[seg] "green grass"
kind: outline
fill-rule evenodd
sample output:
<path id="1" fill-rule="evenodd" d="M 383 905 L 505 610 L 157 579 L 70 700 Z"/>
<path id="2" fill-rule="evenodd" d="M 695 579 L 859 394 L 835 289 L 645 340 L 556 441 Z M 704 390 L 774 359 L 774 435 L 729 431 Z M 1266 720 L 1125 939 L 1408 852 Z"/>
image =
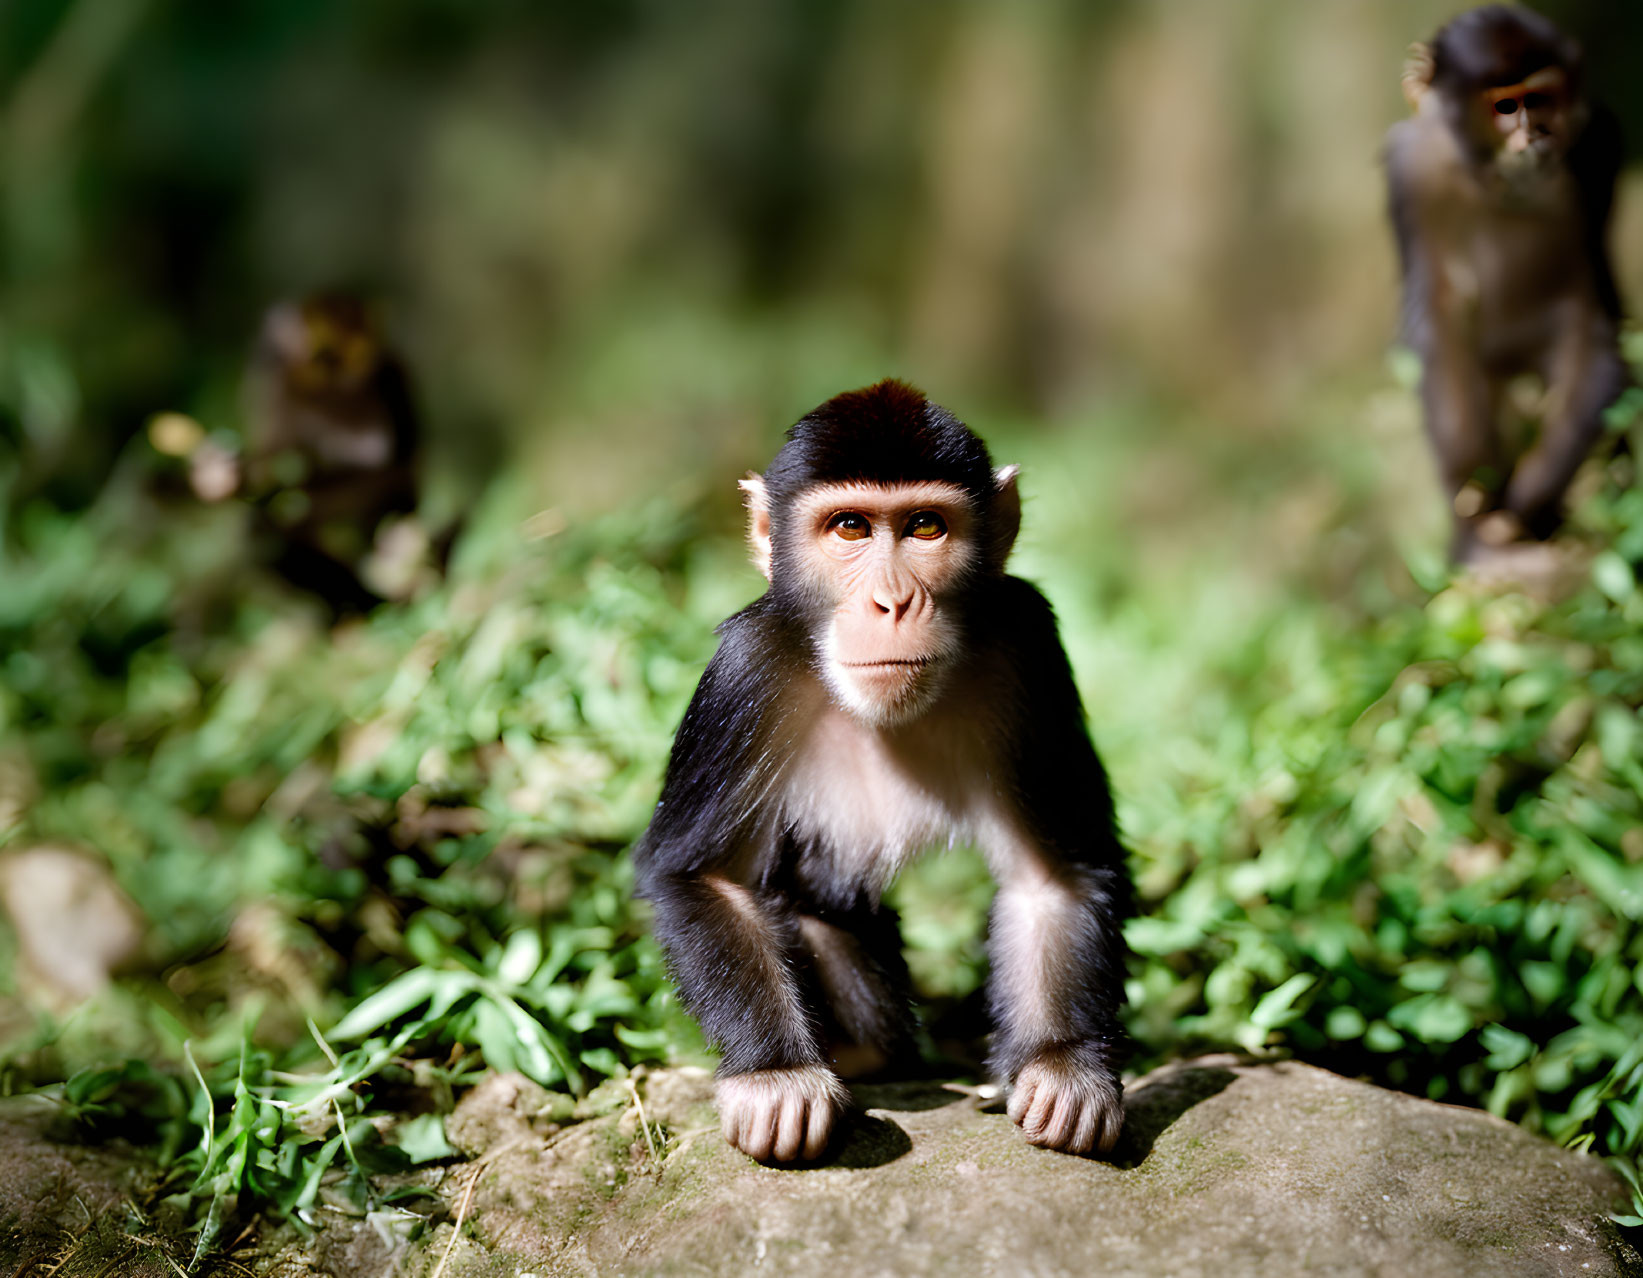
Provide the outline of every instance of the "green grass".
<path id="1" fill-rule="evenodd" d="M 121 1133 L 152 1144 L 209 1250 L 228 1217 L 260 1206 L 301 1221 L 321 1202 L 389 1208 L 382 1173 L 451 1155 L 436 1118 L 480 1068 L 517 1069 L 571 1099 L 637 1063 L 701 1055 L 700 1038 L 674 1005 L 621 851 L 648 820 L 673 727 L 712 648 L 712 625 L 758 590 L 726 507 L 660 501 L 543 537 L 518 491 L 498 488 L 460 545 L 450 580 L 423 598 L 331 632 L 240 567 L 243 543 L 233 512 L 157 504 L 154 458 L 138 443 L 96 507 L 73 515 L 37 501 L 9 511 L 0 590 L 0 842 L 75 845 L 102 861 L 148 922 L 147 948 L 106 992 L 63 1014 L 27 990 L 13 937 L 0 946 L 4 1086 L 51 1089 L 86 1135 Z M 1355 445 L 1288 446 L 1280 463 L 1225 442 L 1222 487 L 1252 493 L 1245 509 L 1131 490 L 1148 463 L 1147 422 L 1115 414 L 1079 429 L 1005 428 L 994 439 L 1001 460 L 1024 460 L 1029 503 L 1020 563 L 1054 598 L 1117 789 L 1143 906 L 1132 926 L 1131 1020 L 1143 1060 L 1214 1044 L 1280 1050 L 1434 1098 L 1476 1104 L 1615 1159 L 1643 1199 L 1643 809 L 1639 707 L 1643 702 L 1643 495 L 1614 488 L 1582 508 L 1577 535 L 1601 549 L 1587 585 L 1558 606 L 1450 582 L 1417 554 L 1411 574 L 1372 555 L 1346 572 L 1318 566 L 1371 518 Z M 979 931 L 989 893 L 978 861 L 962 855 L 925 862 L 900 886 L 914 971 L 930 996 L 961 998 L 983 978 Z M 1255 557 L 1255 505 L 1281 503 L 1319 473 L 1335 484 L 1309 550 Z M 1180 517 L 1135 526 L 1128 512 L 1150 501 L 1180 503 Z"/>

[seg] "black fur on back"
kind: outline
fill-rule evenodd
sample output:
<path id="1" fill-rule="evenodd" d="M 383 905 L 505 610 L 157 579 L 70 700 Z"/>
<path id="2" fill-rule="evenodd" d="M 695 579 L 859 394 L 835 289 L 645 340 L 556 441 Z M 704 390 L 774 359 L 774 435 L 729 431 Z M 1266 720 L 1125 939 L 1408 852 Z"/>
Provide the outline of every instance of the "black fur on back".
<path id="1" fill-rule="evenodd" d="M 1560 66 L 1569 73 L 1573 88 L 1578 89 L 1581 54 L 1579 43 L 1564 35 L 1549 19 L 1529 9 L 1507 4 L 1490 4 L 1462 13 L 1442 28 L 1433 39 L 1433 86 L 1448 91 L 1467 91 L 1514 84 L 1547 67 Z"/>

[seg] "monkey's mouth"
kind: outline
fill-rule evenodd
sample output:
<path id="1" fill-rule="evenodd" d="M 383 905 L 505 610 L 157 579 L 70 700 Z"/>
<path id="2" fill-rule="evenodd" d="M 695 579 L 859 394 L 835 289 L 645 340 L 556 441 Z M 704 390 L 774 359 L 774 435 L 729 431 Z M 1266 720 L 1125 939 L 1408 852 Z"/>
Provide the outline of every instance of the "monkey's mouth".
<path id="1" fill-rule="evenodd" d="M 1538 172 L 1554 167 L 1560 158 L 1560 151 L 1554 138 L 1550 136 L 1537 136 L 1529 139 L 1517 150 L 1507 149 L 1502 153 L 1501 162 L 1509 172 Z"/>
<path id="2" fill-rule="evenodd" d="M 934 658 L 930 656 L 908 658 L 896 658 L 874 661 L 840 662 L 845 668 L 869 674 L 913 674 L 922 670 L 933 662 Z"/>
<path id="3" fill-rule="evenodd" d="M 882 725 L 892 723 L 915 711 L 940 681 L 939 674 L 930 669 L 937 664 L 934 657 L 922 656 L 868 661 L 837 661 L 832 667 L 830 683 L 844 706 L 869 722 Z"/>
<path id="4" fill-rule="evenodd" d="M 935 663 L 935 657 L 923 656 L 872 661 L 840 662 L 839 673 L 845 684 L 852 688 L 855 696 L 864 698 L 866 703 L 882 709 L 909 704 L 932 682 L 931 668 Z"/>

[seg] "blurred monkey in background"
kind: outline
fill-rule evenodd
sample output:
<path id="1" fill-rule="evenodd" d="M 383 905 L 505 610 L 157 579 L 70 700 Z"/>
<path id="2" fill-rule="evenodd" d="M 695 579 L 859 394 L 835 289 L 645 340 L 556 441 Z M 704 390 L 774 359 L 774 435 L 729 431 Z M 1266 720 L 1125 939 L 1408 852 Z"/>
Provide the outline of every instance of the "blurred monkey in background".
<path id="1" fill-rule="evenodd" d="M 1584 97 L 1580 46 L 1543 17 L 1522 7 L 1492 4 L 1463 13 L 1410 53 L 1402 85 L 1415 114 L 1391 129 L 1385 146 L 1391 213 L 1402 267 L 1404 336 L 1422 360 L 1421 394 L 1426 426 L 1453 515 L 1452 559 L 1467 564 L 1510 542 L 1546 539 L 1562 522 L 1564 493 L 1602 431 L 1603 411 L 1626 385 L 1626 370 L 1617 348 L 1620 308 L 1605 241 L 1621 152 L 1615 120 Z M 1511 439 L 1503 413 L 1509 381 L 1528 373 L 1544 382 L 1537 435 L 1528 441 Z"/>
<path id="2" fill-rule="evenodd" d="M 419 431 L 405 370 L 384 342 L 378 319 L 362 300 L 340 293 L 275 304 L 264 317 L 245 386 L 247 430 L 243 470 L 244 494 L 255 504 L 259 553 L 289 582 L 321 597 L 337 616 L 366 611 L 385 597 L 404 593 L 407 557 L 413 573 L 426 548 L 412 525 L 388 521 L 414 512 L 418 498 L 416 467 Z M 404 528 L 416 546 L 390 545 Z"/>

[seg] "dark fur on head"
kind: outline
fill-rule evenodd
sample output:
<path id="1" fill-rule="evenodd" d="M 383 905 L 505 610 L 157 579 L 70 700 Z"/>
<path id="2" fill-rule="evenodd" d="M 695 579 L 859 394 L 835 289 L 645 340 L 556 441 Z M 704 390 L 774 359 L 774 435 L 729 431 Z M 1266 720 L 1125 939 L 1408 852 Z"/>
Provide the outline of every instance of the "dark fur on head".
<path id="1" fill-rule="evenodd" d="M 1461 14 L 1444 26 L 1433 39 L 1433 86 L 1444 91 L 1463 92 L 1514 84 L 1547 67 L 1562 67 L 1569 75 L 1572 88 L 1578 88 L 1581 53 L 1579 43 L 1563 34 L 1549 19 L 1529 9 L 1507 4 L 1489 4 Z"/>
<path id="2" fill-rule="evenodd" d="M 965 424 L 905 382 L 888 378 L 872 386 L 838 395 L 811 411 L 789 429 L 786 443 L 763 475 L 774 512 L 780 513 L 801 490 L 820 483 L 859 481 L 886 483 L 931 480 L 948 482 L 965 489 L 984 510 L 993 490 L 992 462 L 986 446 Z"/>

